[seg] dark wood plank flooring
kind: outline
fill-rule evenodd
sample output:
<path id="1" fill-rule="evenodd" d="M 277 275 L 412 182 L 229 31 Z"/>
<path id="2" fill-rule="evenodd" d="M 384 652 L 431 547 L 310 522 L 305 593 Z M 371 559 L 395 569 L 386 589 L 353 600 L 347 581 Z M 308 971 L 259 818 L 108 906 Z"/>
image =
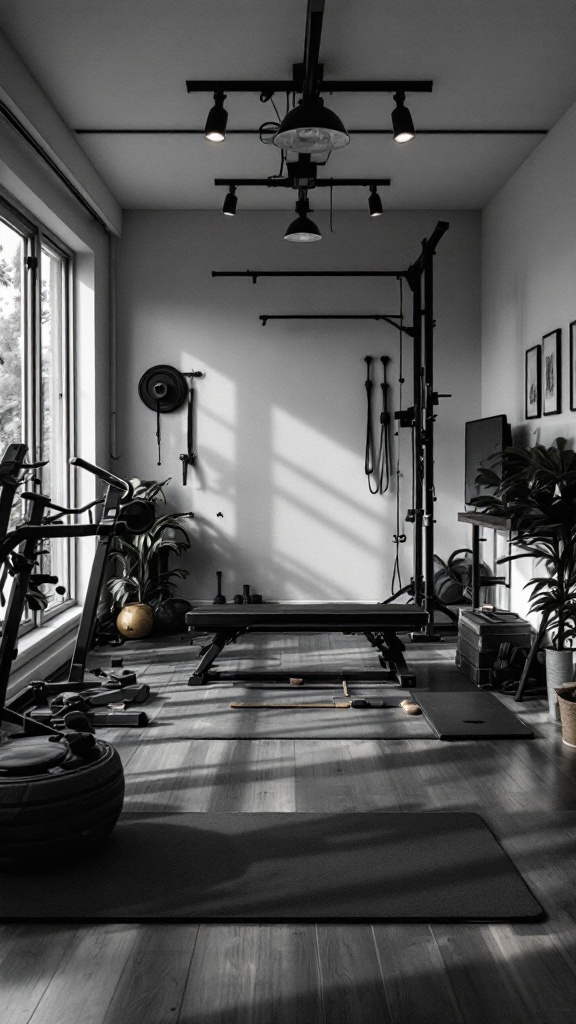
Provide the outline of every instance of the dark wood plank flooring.
<path id="1" fill-rule="evenodd" d="M 7 1024 L 314 1024 L 573 1024 L 576 1016 L 576 764 L 561 743 L 558 728 L 548 721 L 543 700 L 516 705 L 502 696 L 538 734 L 534 740 L 443 743 L 436 740 L 171 740 L 169 725 L 155 730 L 109 730 L 102 734 L 116 744 L 124 761 L 127 784 L 126 808 L 180 811 L 473 810 L 483 815 L 547 911 L 546 921 L 528 925 L 307 925 L 145 924 L 76 926 L 26 923 L 0 926 L 0 1019 Z M 364 642 L 344 637 L 290 638 L 267 638 L 259 664 L 304 665 L 312 660 L 338 672 L 344 660 L 359 667 L 375 667 L 374 655 Z M 188 647 L 143 645 L 124 649 L 125 657 L 164 699 L 186 695 L 190 651 Z M 471 686 L 453 665 L 454 647 L 411 647 L 408 660 L 416 662 L 421 686 L 463 690 Z M 254 663 L 255 649 L 238 644 L 228 655 L 245 669 Z"/>

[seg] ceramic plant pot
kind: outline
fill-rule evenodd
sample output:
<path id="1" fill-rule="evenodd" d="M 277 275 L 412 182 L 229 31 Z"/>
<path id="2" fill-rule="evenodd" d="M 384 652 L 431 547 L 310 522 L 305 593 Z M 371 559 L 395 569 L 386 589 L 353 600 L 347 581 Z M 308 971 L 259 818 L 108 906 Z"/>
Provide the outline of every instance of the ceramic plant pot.
<path id="1" fill-rule="evenodd" d="M 573 650 L 555 650 L 551 648 L 545 648 L 546 679 L 550 719 L 555 722 L 560 722 L 560 715 L 556 691 L 558 687 L 566 685 L 572 682 L 574 674 Z"/>
<path id="2" fill-rule="evenodd" d="M 142 603 L 131 603 L 124 606 L 116 620 L 116 626 L 121 635 L 128 639 L 139 639 L 151 632 L 153 626 L 154 620 L 152 608 L 148 604 Z"/>

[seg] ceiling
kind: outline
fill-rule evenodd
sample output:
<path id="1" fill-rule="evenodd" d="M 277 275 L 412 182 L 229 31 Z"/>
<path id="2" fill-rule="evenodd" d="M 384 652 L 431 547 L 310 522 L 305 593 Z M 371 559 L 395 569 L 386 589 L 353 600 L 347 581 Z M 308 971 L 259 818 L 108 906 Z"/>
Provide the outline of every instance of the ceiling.
<path id="1" fill-rule="evenodd" d="M 291 78 L 292 63 L 302 61 L 307 0 L 0 0 L 0 27 L 72 130 L 91 128 L 203 128 L 212 96 L 187 94 L 185 79 Z M 576 100 L 576 4 L 571 0 L 391 0 L 326 0 L 320 55 L 326 79 L 433 79 L 433 93 L 406 96 L 417 129 L 550 129 Z M 400 147 L 389 136 L 352 136 L 349 146 L 332 155 L 323 175 L 338 177 L 391 177 L 391 187 L 380 189 L 385 209 L 482 209 L 541 140 L 542 135 L 418 135 L 412 143 Z M 279 151 L 253 136 L 229 136 L 223 145 L 208 144 L 201 135 L 79 135 L 78 141 L 124 208 L 183 209 L 220 209 L 225 190 L 214 186 L 214 177 L 265 177 L 279 173 Z M 349 128 L 390 128 L 391 95 L 381 94 L 336 94 L 326 100 Z M 230 94 L 225 104 L 229 112 L 228 128 L 254 128 L 276 117 L 270 103 L 262 104 L 257 94 Z M 239 209 L 290 209 L 295 197 L 287 189 L 239 189 Z M 366 208 L 365 189 L 335 189 L 335 207 L 342 209 Z M 311 198 L 315 210 L 327 207 L 329 189 L 320 189 Z M 276 101 L 283 112 L 286 97 L 277 94 Z"/>

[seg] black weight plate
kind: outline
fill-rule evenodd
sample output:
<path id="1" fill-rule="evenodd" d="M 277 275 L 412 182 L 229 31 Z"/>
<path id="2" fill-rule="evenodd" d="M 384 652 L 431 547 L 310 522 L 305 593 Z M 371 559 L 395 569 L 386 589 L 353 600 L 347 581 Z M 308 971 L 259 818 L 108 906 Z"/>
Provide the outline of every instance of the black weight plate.
<path id="1" fill-rule="evenodd" d="M 68 748 L 65 744 L 51 741 L 45 737 L 28 737 L 6 742 L 0 748 L 0 772 L 5 773 L 19 775 L 31 772 L 35 773 L 44 772 L 62 763 L 68 754 Z"/>
<path id="2" fill-rule="evenodd" d="M 146 406 L 151 409 L 156 410 L 158 402 L 161 414 L 174 411 L 180 407 L 186 399 L 188 394 L 188 387 L 186 379 L 182 373 L 174 367 L 166 364 L 158 364 L 148 369 L 142 376 L 138 385 L 139 396 Z M 158 398 L 154 388 L 156 384 L 165 385 L 166 391 L 163 397 Z"/>

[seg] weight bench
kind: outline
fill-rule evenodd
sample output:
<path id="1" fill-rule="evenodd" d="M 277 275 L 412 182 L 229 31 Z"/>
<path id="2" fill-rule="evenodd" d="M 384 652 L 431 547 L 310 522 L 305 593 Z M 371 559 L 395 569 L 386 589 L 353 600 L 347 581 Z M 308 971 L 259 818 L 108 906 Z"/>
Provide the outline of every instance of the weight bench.
<path id="1" fill-rule="evenodd" d="M 296 632 L 362 634 L 378 650 L 381 670 L 361 669 L 346 673 L 347 678 L 382 681 L 396 680 L 402 687 L 415 687 L 417 683 L 415 673 L 406 664 L 403 654 L 405 647 L 397 634 L 421 629 L 428 622 L 428 613 L 420 606 L 399 604 L 369 604 L 342 602 L 343 603 L 214 605 L 196 607 L 186 614 L 186 623 L 191 632 L 215 634 L 211 643 L 201 649 L 201 660 L 189 679 L 188 685 L 199 685 L 224 679 L 286 679 L 289 672 L 209 672 L 210 668 L 225 646 L 246 633 L 291 633 Z M 295 669 L 293 673 L 308 680 L 334 679 L 335 672 L 302 673 Z"/>

